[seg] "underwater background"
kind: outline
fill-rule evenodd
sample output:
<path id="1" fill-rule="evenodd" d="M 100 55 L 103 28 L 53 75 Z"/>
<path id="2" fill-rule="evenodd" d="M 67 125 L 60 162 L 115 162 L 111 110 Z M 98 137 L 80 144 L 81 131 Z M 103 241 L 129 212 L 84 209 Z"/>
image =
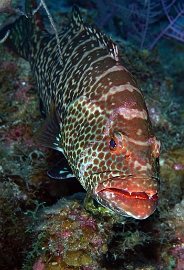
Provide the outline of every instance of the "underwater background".
<path id="1" fill-rule="evenodd" d="M 157 210 L 148 218 L 142 221 L 129 218 L 123 218 L 109 212 L 98 205 L 89 204 L 87 212 L 83 204 L 85 192 L 76 179 L 58 181 L 47 176 L 47 171 L 61 159 L 61 153 L 41 146 L 32 139 L 42 122 L 36 85 L 28 63 L 0 44 L 0 201 L 0 269 L 30 269 L 37 270 L 64 269 L 69 270 L 76 269 L 89 270 L 98 269 L 127 270 L 160 269 L 171 269 L 180 270 L 184 269 L 184 6 L 183 1 L 162 0 L 118 1 L 99 0 L 89 1 L 66 1 L 47 0 L 46 4 L 59 32 L 69 23 L 73 4 L 78 4 L 84 21 L 89 24 L 94 24 L 117 44 L 121 61 L 135 77 L 143 92 L 156 136 L 162 143 L 162 151 L 160 159 L 160 174 L 161 188 Z M 4 1 L 0 0 L 0 27 L 12 22 L 24 12 L 24 1 Z M 44 23 L 49 31 L 53 33 L 53 28 L 44 9 L 40 8 Z"/>

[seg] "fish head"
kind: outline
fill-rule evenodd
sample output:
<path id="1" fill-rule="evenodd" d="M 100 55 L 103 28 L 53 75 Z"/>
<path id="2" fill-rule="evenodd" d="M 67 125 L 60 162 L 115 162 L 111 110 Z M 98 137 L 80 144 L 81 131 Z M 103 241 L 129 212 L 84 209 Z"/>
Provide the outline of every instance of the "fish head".
<path id="1" fill-rule="evenodd" d="M 104 158 L 106 165 L 106 169 L 102 167 L 101 173 L 93 176 L 95 177 L 100 176 L 100 183 L 94 187 L 93 192 L 95 199 L 108 208 L 120 214 L 138 219 L 144 219 L 151 215 L 156 209 L 158 202 L 159 181 L 158 174 L 159 166 L 158 159 L 160 151 L 160 143 L 153 135 L 144 142 L 136 142 L 120 132 L 116 132 L 105 138 L 106 144 L 106 148 L 104 148 L 105 155 Z"/>
<path id="2" fill-rule="evenodd" d="M 121 215 L 132 217 L 138 219 L 144 219 L 151 215 L 155 210 L 158 203 L 159 181 L 158 172 L 159 174 L 159 164 L 160 142 L 153 135 L 142 141 L 136 141 L 135 139 L 131 138 L 119 131 L 104 135 L 96 141 L 91 143 L 86 152 L 86 156 L 83 152 L 83 158 L 88 161 L 83 168 L 83 173 L 86 177 L 85 183 L 88 183 L 92 188 L 91 195 L 101 204 L 105 207 L 108 208 Z"/>
<path id="3" fill-rule="evenodd" d="M 127 120 L 119 113 L 120 109 L 112 111 L 108 115 L 103 113 L 100 108 L 86 100 L 83 104 L 80 98 L 80 103 L 81 109 L 77 111 L 76 126 L 80 126 L 80 134 L 75 135 L 74 130 L 68 128 L 68 133 L 70 132 L 72 138 L 76 137 L 76 141 L 73 145 L 78 151 L 74 160 L 76 165 L 73 168 L 75 174 L 83 186 L 91 195 L 95 199 L 106 208 L 108 208 L 121 215 L 129 216 L 138 219 L 144 219 L 151 215 L 155 210 L 158 203 L 159 181 L 159 164 L 158 160 L 160 151 L 160 143 L 153 134 L 151 123 L 146 116 L 139 117 L 134 117 L 133 121 Z M 80 114 L 86 115 L 81 122 L 82 117 Z M 72 150 L 70 157 L 74 152 Z M 84 103 L 86 105 L 84 110 Z M 74 115 L 73 110 L 71 114 Z"/>

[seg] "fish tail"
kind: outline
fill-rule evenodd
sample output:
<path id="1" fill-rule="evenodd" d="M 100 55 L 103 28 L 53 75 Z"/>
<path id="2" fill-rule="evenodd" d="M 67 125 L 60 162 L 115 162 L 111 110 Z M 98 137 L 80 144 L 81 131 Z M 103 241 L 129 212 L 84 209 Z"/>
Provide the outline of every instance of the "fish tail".
<path id="1" fill-rule="evenodd" d="M 26 15 L 23 15 L 18 18 L 15 22 L 4 27 L 0 32 L 0 40 L 4 39 L 3 43 L 13 51 L 17 54 L 24 58 L 24 59 L 29 60 L 29 57 L 32 52 L 32 49 L 37 42 L 40 32 L 44 30 L 44 27 L 42 23 L 40 15 L 37 9 L 38 7 L 36 1 L 37 0 L 27 0 L 25 4 L 25 9 Z M 6 37 L 8 38 L 3 38 Z"/>

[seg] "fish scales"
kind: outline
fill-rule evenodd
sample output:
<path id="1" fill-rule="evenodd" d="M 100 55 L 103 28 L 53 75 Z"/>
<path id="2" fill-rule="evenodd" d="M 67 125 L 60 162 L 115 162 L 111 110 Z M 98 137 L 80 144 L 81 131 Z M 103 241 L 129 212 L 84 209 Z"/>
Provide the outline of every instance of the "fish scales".
<path id="1" fill-rule="evenodd" d="M 38 12 L 27 18 L 23 16 L 13 23 L 0 31 L 1 38 L 10 29 L 10 34 L 4 43 L 28 61 L 35 76 L 41 102 L 47 117 L 37 135 L 37 139 L 44 145 L 61 151 L 69 163 L 71 170 L 66 168 L 64 159 L 49 171 L 49 176 L 61 179 L 71 177 L 73 173 L 90 195 L 104 206 L 119 214 L 140 219 L 144 219 L 153 213 L 158 203 L 159 181 L 159 165 L 160 143 L 155 137 L 142 93 L 132 74 L 127 70 L 119 60 L 117 46 L 97 29 L 84 23 L 77 6 L 73 6 L 72 19 L 65 30 L 59 33 L 59 44 L 62 54 L 59 53 L 56 37 L 45 30 Z M 36 1 L 26 0 L 26 13 L 30 15 L 37 6 Z"/>

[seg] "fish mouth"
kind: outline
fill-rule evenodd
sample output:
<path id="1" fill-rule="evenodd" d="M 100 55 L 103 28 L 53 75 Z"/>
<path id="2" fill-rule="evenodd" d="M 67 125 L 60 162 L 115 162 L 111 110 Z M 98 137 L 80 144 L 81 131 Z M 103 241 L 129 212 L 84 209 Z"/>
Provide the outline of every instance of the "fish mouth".
<path id="1" fill-rule="evenodd" d="M 103 183 L 99 185 L 96 191 L 97 197 L 99 197 L 99 202 L 106 207 L 111 209 L 119 214 L 131 217 L 138 219 L 144 219 L 150 216 L 155 210 L 157 206 L 158 202 L 158 193 L 154 187 L 153 190 L 149 189 L 148 191 L 140 188 L 135 188 L 135 191 L 131 187 L 131 191 L 127 188 L 128 189 L 121 188 L 122 183 L 125 179 L 121 180 L 117 179 L 119 180 L 114 182 L 114 187 L 112 182 L 108 181 Z M 119 182 L 120 187 L 118 187 L 118 182 Z"/>

